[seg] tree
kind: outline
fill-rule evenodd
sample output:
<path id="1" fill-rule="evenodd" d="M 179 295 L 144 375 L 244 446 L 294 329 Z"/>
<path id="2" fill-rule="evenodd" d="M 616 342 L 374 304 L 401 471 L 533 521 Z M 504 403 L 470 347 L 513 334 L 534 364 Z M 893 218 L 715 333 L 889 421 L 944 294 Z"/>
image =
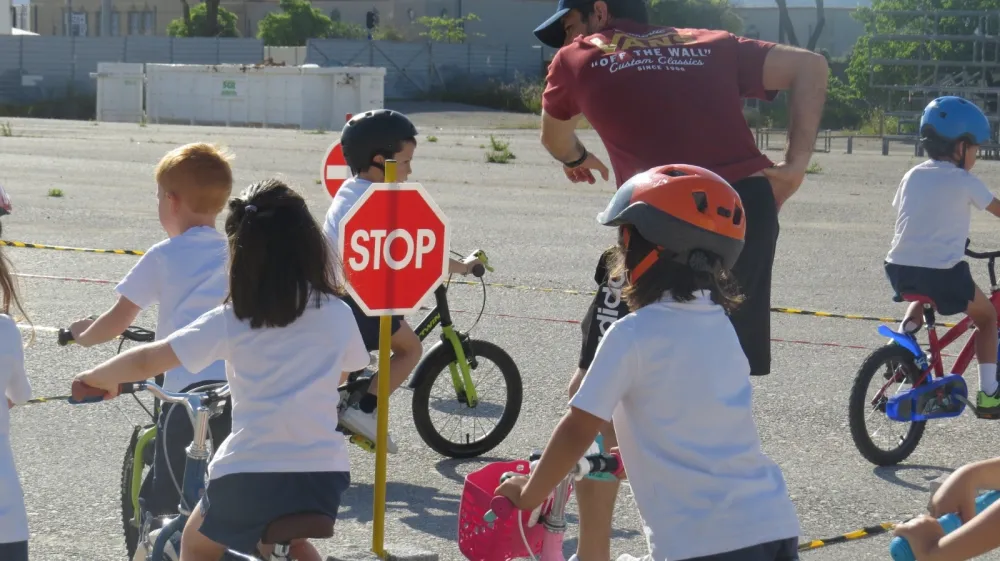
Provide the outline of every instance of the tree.
<path id="1" fill-rule="evenodd" d="M 452 43 L 464 43 L 467 39 L 467 35 L 465 29 L 465 23 L 471 21 L 479 21 L 480 19 L 474 12 L 460 18 L 422 16 L 415 21 L 428 29 L 418 34 L 422 37 L 425 37 L 435 42 Z M 476 32 L 475 36 L 482 36 L 484 35 Z"/>
<path id="2" fill-rule="evenodd" d="M 682 28 L 722 29 L 734 33 L 741 33 L 743 26 L 743 22 L 728 0 L 651 0 L 648 9 L 650 22 L 657 25 L 663 25 Z"/>
<path id="3" fill-rule="evenodd" d="M 787 35 L 787 43 L 794 46 L 799 46 L 799 42 L 789 15 L 786 0 L 775 0 L 779 11 L 779 27 L 780 31 L 779 40 L 784 40 Z M 824 0 L 815 0 L 815 4 L 817 13 L 816 20 L 816 24 L 808 40 L 806 48 L 811 51 L 815 51 L 819 39 L 825 25 L 825 17 Z"/>
<path id="4" fill-rule="evenodd" d="M 258 23 L 258 36 L 267 46 L 304 46 L 309 38 L 341 38 L 358 39 L 367 38 L 367 31 L 360 25 L 335 21 L 314 7 L 306 0 L 279 0 L 280 12 L 270 12 Z"/>
<path id="5" fill-rule="evenodd" d="M 871 87 L 869 80 L 876 85 L 905 85 L 925 82 L 930 83 L 958 73 L 961 63 L 982 60 L 986 62 L 997 62 L 994 48 L 985 48 L 971 41 L 947 41 L 926 39 L 933 34 L 969 36 L 975 35 L 981 22 L 981 17 L 937 17 L 927 13 L 933 10 L 960 10 L 984 12 L 996 8 L 996 0 L 933 0 L 933 6 L 924 0 L 873 0 L 871 8 L 859 8 L 854 17 L 864 23 L 865 34 L 858 38 L 852 52 L 847 72 L 850 85 L 857 95 L 880 105 L 890 102 L 894 105 L 909 98 L 909 92 L 890 92 Z M 929 65 L 921 69 L 915 65 L 871 64 L 871 59 L 905 60 L 956 61 L 955 67 L 941 66 L 935 68 Z M 872 40 L 871 36 L 878 34 L 912 35 L 916 39 L 902 40 Z M 885 14 L 889 10 L 909 10 L 925 15 L 903 15 Z M 988 74 L 982 78 L 987 85 L 993 78 Z M 974 69 L 967 69 L 971 73 L 976 73 Z M 989 30 L 978 30 L 982 34 Z"/>
<path id="6" fill-rule="evenodd" d="M 186 17 L 174 19 L 168 24 L 167 31 L 168 35 L 174 37 L 239 37 L 237 26 L 238 17 L 232 12 L 222 7 L 217 6 L 216 19 L 214 26 L 209 22 L 207 2 L 198 4 L 186 11 Z"/>

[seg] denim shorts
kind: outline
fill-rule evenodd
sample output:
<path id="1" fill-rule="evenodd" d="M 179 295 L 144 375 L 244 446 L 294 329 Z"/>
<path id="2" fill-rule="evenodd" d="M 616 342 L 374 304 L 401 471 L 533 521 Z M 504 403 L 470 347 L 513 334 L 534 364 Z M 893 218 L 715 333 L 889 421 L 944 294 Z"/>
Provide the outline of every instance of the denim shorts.
<path id="1" fill-rule="evenodd" d="M 28 542 L 26 541 L 18 542 L 0 543 L 0 560 L 7 561 L 28 561 Z"/>
<path id="2" fill-rule="evenodd" d="M 248 554 L 253 554 L 268 524 L 282 516 L 301 513 L 322 513 L 336 520 L 342 495 L 350 485 L 350 472 L 288 472 L 284 473 L 234 473 L 210 481 L 199 504 L 204 520 L 199 530 L 204 536 L 231 549 Z"/>

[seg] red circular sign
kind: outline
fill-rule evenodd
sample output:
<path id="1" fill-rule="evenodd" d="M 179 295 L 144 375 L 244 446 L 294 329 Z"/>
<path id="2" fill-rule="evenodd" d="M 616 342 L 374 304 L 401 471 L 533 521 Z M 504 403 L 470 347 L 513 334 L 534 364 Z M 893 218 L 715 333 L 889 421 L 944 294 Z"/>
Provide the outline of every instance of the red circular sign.
<path id="1" fill-rule="evenodd" d="M 344 157 L 339 141 L 331 145 L 328 149 L 324 159 L 321 174 L 322 181 L 331 197 L 334 197 L 338 189 L 345 181 L 351 177 L 351 173 Z"/>
<path id="2" fill-rule="evenodd" d="M 447 275 L 449 242 L 446 217 L 418 183 L 400 184 L 374 184 L 366 191 L 341 222 L 339 235 L 340 249 L 349 292 L 367 315 L 406 315 L 418 310 L 423 300 L 437 288 Z"/>

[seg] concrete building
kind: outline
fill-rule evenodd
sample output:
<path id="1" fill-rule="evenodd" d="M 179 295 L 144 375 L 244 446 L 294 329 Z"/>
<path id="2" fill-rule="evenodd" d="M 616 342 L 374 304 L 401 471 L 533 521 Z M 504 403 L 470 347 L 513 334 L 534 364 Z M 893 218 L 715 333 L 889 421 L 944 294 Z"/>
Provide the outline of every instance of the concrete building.
<path id="1" fill-rule="evenodd" d="M 817 44 L 817 50 L 826 50 L 831 57 L 842 57 L 847 55 L 855 44 L 857 39 L 864 34 L 864 25 L 852 16 L 856 8 L 843 6 L 826 6 L 824 10 L 825 22 Z M 743 35 L 769 41 L 779 42 L 779 9 L 771 3 L 770 5 L 740 6 L 735 9 L 744 22 Z M 815 28 L 817 17 L 815 6 L 789 6 L 788 10 L 800 47 L 806 45 Z"/>

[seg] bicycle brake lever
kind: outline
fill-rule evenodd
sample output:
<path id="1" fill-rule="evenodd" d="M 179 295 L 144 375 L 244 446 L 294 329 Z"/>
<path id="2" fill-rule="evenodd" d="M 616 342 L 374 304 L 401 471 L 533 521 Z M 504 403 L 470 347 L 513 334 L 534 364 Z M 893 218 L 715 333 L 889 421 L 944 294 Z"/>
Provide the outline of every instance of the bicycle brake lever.
<path id="1" fill-rule="evenodd" d="M 487 256 L 485 252 L 481 249 L 477 249 L 471 256 L 483 263 L 486 270 L 490 272 L 494 272 L 494 268 L 489 265 L 489 261 Z"/>

